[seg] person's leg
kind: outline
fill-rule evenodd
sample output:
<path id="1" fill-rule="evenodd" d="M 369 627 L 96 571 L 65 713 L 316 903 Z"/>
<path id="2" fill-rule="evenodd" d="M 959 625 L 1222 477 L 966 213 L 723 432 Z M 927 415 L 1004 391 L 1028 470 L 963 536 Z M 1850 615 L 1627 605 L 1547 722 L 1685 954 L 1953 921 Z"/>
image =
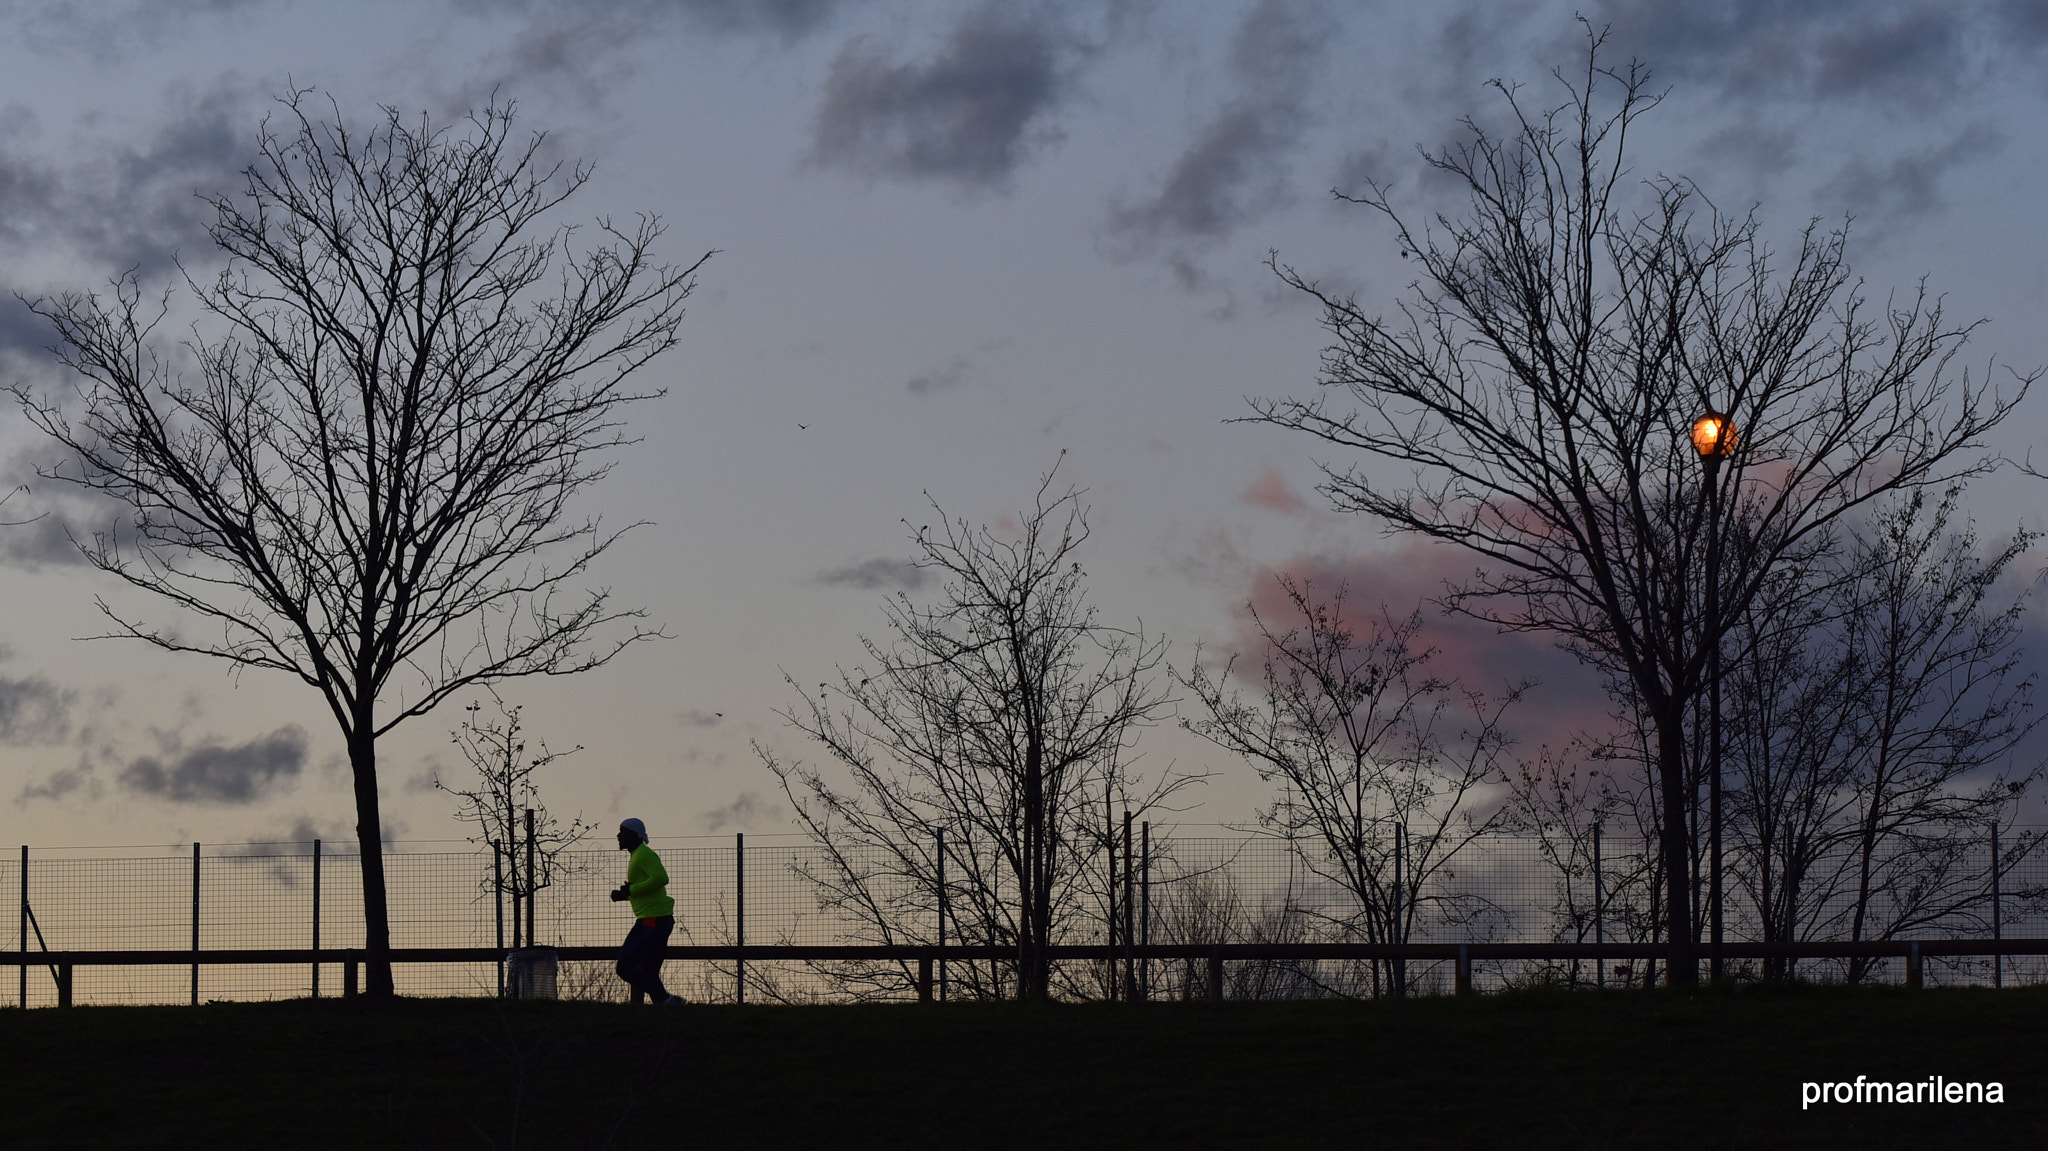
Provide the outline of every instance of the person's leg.
<path id="1" fill-rule="evenodd" d="M 654 927 L 639 926 L 648 933 L 644 953 L 645 982 L 637 985 L 647 987 L 653 1004 L 660 1005 L 671 999 L 660 978 L 660 970 L 665 960 L 665 950 L 674 926 L 673 916 L 660 917 Z"/>
<path id="2" fill-rule="evenodd" d="M 654 1002 L 659 1003 L 667 996 L 659 990 L 659 981 L 649 969 L 649 958 L 660 954 L 651 947 L 656 938 L 656 928 L 636 922 L 623 943 L 616 967 L 617 975 L 637 992 L 657 994 Z"/>

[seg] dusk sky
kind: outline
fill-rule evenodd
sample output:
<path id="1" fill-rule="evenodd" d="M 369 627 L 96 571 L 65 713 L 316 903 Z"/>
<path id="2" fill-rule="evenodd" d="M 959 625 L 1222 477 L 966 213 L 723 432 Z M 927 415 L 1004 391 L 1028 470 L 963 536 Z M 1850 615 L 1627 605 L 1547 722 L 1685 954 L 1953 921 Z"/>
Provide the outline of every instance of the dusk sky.
<path id="1" fill-rule="evenodd" d="M 280 92 L 312 87 L 361 124 L 385 105 L 451 122 L 497 94 L 556 156 L 595 164 L 565 219 L 654 212 L 667 226 L 659 254 L 684 265 L 711 248 L 677 346 L 646 371 L 668 396 L 632 410 L 637 444 L 589 500 L 612 523 L 651 521 L 622 539 L 592 578 L 671 633 L 582 678 L 505 683 L 535 736 L 585 749 L 549 770 L 551 807 L 606 823 L 637 814 L 655 835 L 789 831 L 788 810 L 750 744 L 813 758 L 774 711 L 856 661 L 889 593 L 936 591 L 909 569 L 906 525 L 931 522 L 926 493 L 954 515 L 991 523 L 1025 505 L 1046 469 L 1087 492 L 1089 596 L 1104 618 L 1168 636 L 1176 669 L 1240 644 L 1247 600 L 1271 601 L 1275 570 L 1352 579 L 1352 599 L 1407 608 L 1470 563 L 1383 538 L 1375 524 L 1325 510 L 1310 441 L 1244 423 L 1247 396 L 1310 396 L 1324 338 L 1315 309 L 1264 266 L 1268 253 L 1379 311 L 1410 277 L 1384 220 L 1331 197 L 1376 178 L 1406 208 L 1457 210 L 1414 151 L 1453 138 L 1462 116 L 1499 124 L 1498 76 L 1546 106 L 1560 93 L 1549 70 L 1583 65 L 1585 33 L 1572 14 L 1612 28 L 1607 60 L 1642 59 L 1671 93 L 1636 129 L 1634 172 L 1691 176 L 1723 211 L 1757 210 L 1767 236 L 1790 238 L 1810 219 L 1854 218 L 1849 258 L 1874 301 L 1925 280 L 1956 317 L 1985 317 L 1964 355 L 1972 374 L 2047 364 L 2048 0 L 1960 2 L 1178 3 L 1108 0 L 949 4 L 846 0 L 326 3 L 182 0 L 95 4 L 24 0 L 0 3 L 0 284 L 26 296 L 99 286 L 127 267 L 154 284 L 214 266 L 200 193 L 232 192 Z M 11 405 L 0 421 L 5 486 L 31 484 L 0 519 L 44 518 L 0 531 L 0 842 L 48 846 L 353 838 L 344 748 L 315 693 L 299 683 L 116 641 L 74 642 L 99 628 L 94 595 L 155 621 L 169 610 L 83 566 L 64 536 L 80 509 L 33 470 L 53 457 Z M 1523 672 L 1545 679 L 1523 721 L 1530 750 L 1601 710 L 1567 659 L 1532 638 L 1497 639 L 1465 625 L 1440 633 L 1459 671 L 1480 687 Z M 460 837 L 434 773 L 461 779 L 452 704 L 383 741 L 386 825 L 401 840 Z M 1244 823 L 1266 792 L 1247 767 L 1164 723 L 1141 737 L 1139 771 L 1213 771 L 1183 821 Z M 0 309 L 0 383 L 60 387 L 45 325 L 10 298 Z M 1975 487 L 1966 505 L 1988 538 L 2042 525 L 2043 482 L 2011 473 Z M 2017 458 L 2044 424 L 2038 396 L 1995 446 Z"/>

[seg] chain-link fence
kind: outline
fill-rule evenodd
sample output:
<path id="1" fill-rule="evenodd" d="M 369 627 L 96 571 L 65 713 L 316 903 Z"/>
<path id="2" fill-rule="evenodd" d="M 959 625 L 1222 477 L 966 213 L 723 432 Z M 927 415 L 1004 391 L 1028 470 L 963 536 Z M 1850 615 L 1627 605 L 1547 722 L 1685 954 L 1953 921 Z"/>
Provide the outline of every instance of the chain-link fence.
<path id="1" fill-rule="evenodd" d="M 1167 944 L 1654 942 L 1663 937 L 1655 845 L 1614 836 L 1562 852 L 1544 838 L 1490 834 L 1443 847 L 1421 840 L 1350 860 L 1319 845 L 1210 828 L 1145 829 L 1127 847 L 1107 835 L 1094 853 L 1077 852 L 1056 907 L 1054 943 Z M 364 936 L 360 862 L 351 849 L 322 844 L 186 845 L 121 849 L 24 849 L 0 861 L 0 889 L 19 901 L 14 948 L 26 951 L 360 948 Z M 978 892 L 903 871 L 899 853 L 826 850 L 797 836 L 657 838 L 676 904 L 674 945 L 1016 944 L 1006 891 Z M 2048 863 L 2030 849 L 2033 832 L 2012 833 L 1995 869 L 1993 840 L 1957 845 L 1886 887 L 1822 885 L 1788 914 L 1764 878 L 1731 868 L 1724 898 L 1727 940 L 2048 938 Z M 514 924 L 503 859 L 465 844 L 400 844 L 384 856 L 392 947 L 616 946 L 631 922 L 607 894 L 623 875 L 624 855 L 613 850 L 564 852 L 532 906 L 533 937 Z M 798 1002 L 916 996 L 915 963 L 754 957 L 745 962 L 671 959 L 664 978 L 691 999 Z M 1232 962 L 1226 995 L 1268 998 L 1448 991 L 1451 963 L 1316 959 Z M 1155 998 L 1207 994 L 1195 962 L 1062 961 L 1053 981 L 1057 995 L 1080 999 L 1127 993 L 1133 978 Z M 76 1003 L 177 1003 L 194 996 L 193 967 L 77 966 L 71 993 Z M 316 991 L 313 965 L 206 965 L 196 975 L 199 1000 L 301 997 Z M 1576 961 L 1478 963 L 1474 979 L 1481 988 L 1543 983 L 1623 985 L 1653 977 L 1653 966 Z M 413 995 L 491 995 L 500 989 L 493 962 L 397 964 L 397 991 Z M 2039 957 L 1930 959 L 1928 983 L 2036 982 L 2048 975 Z M 941 969 L 941 994 L 960 999 L 1014 993 L 1013 961 L 955 961 Z M 604 961 L 567 961 L 558 984 L 568 996 L 621 999 L 626 991 Z M 1791 972 L 1812 978 L 1898 980 L 1901 961 L 1802 960 Z M 57 1000 L 51 973 L 27 965 L 0 996 L 38 1006 Z M 318 974 L 318 994 L 339 994 L 343 973 L 331 962 Z M 1736 975 L 1787 974 L 1746 960 L 1730 967 Z"/>

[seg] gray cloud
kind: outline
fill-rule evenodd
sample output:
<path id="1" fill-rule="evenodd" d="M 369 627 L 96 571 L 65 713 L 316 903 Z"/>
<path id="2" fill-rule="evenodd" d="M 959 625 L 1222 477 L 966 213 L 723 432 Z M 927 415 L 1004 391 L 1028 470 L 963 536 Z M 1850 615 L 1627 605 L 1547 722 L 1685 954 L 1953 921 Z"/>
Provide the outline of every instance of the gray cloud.
<path id="1" fill-rule="evenodd" d="M 567 2 L 538 3 L 533 0 L 465 0 L 458 6 L 524 15 L 532 12 L 558 25 L 591 14 L 608 17 L 621 15 L 642 23 L 665 17 L 679 17 L 702 29 L 719 33 L 768 33 L 793 41 L 816 29 L 839 9 L 857 6 L 867 0 L 571 0 Z"/>
<path id="2" fill-rule="evenodd" d="M 1745 0 L 1676 4 L 1661 0 L 1601 0 L 1584 9 L 1595 27 L 1611 26 L 1615 51 L 1645 60 L 1666 77 L 1713 84 L 1728 93 L 1749 97 L 1791 94 L 1828 98 L 1911 102 L 1942 101 L 1976 86 L 1999 58 L 2037 50 L 2048 37 L 2048 15 L 2038 1 L 2014 0 L 1991 4 L 1959 4 L 1942 0 L 1895 0 L 1889 4 L 1853 0 L 1803 0 L 1791 3 Z M 1576 27 L 1554 46 L 1582 46 Z"/>
<path id="3" fill-rule="evenodd" d="M 876 557 L 818 573 L 809 581 L 820 585 L 849 587 L 861 590 L 914 590 L 924 585 L 929 577 L 924 570 L 905 560 Z"/>
<path id="4" fill-rule="evenodd" d="M 118 783 L 128 791 L 175 802 L 250 803 L 262 797 L 267 791 L 298 776 L 306 764 L 308 733 L 296 725 L 288 725 L 270 734 L 236 746 L 209 742 L 188 751 L 167 750 L 169 762 L 148 755 L 134 761 L 121 772 Z"/>
<path id="5" fill-rule="evenodd" d="M 1997 151 L 2005 143 L 2004 137 L 1986 121 L 1974 123 L 1936 149 L 1897 157 L 1879 165 L 1860 158 L 1847 163 L 1822 190 L 1824 195 L 1840 204 L 1844 212 L 1851 215 L 1876 214 L 1884 221 L 1931 212 L 1942 206 L 1941 181 L 1969 161 Z"/>
<path id="6" fill-rule="evenodd" d="M 1234 38 L 1230 67 L 1237 91 L 1182 152 L 1156 193 L 1133 203 L 1114 204 L 1107 226 L 1127 257 L 1148 253 L 1164 242 L 1217 240 L 1289 199 L 1285 159 L 1301 139 L 1309 118 L 1307 103 L 1330 31 L 1327 12 L 1292 0 L 1260 0 L 1245 16 Z M 1192 287 L 1201 278 L 1182 252 L 1171 258 L 1183 283 Z"/>
<path id="7" fill-rule="evenodd" d="M 72 540 L 62 519 L 55 515 L 45 513 L 21 522 L 0 522 L 0 567 L 10 567 L 27 571 L 36 571 L 47 566 L 85 566 L 85 559 Z M 0 521 L 12 517 L 0 516 Z"/>
<path id="8" fill-rule="evenodd" d="M 156 47 L 175 34 L 189 31 L 192 17 L 256 6 L 262 0 L 133 0 L 129 3 L 78 4 L 69 0 L 32 1 L 8 6 L 6 21 L 23 40 L 40 50 L 82 54 L 103 64 L 116 62 L 135 50 Z"/>
<path id="9" fill-rule="evenodd" d="M 47 322 L 36 316 L 18 299 L 11 295 L 0 297 L 0 363 L 14 368 L 13 360 L 17 357 L 40 361 L 48 358 L 47 350 L 55 341 Z M 10 214 L 0 210 L 0 241 L 19 247 L 23 241 L 8 232 Z M 6 174 L 4 156 L 0 156 L 0 205 L 13 203 L 16 199 L 5 186 Z"/>
<path id="10" fill-rule="evenodd" d="M 45 678 L 37 676 L 23 679 L 0 678 L 0 743 L 19 746 L 60 741 L 69 735 L 71 728 L 71 710 L 76 698 L 75 691 L 61 688 Z"/>
<path id="11" fill-rule="evenodd" d="M 687 709 L 676 714 L 676 722 L 682 727 L 715 727 L 723 718 L 722 713 L 697 709 Z"/>
<path id="12" fill-rule="evenodd" d="M 727 32 L 771 32 L 792 40 L 812 31 L 838 9 L 851 6 L 861 0 L 668 0 L 676 7 L 711 30 Z"/>
<path id="13" fill-rule="evenodd" d="M 1063 97 L 1070 71 L 1064 59 L 1073 48 L 1065 34 L 1050 27 L 1024 22 L 998 4 L 988 4 L 963 13 L 939 51 L 922 62 L 897 64 L 892 52 L 860 36 L 848 41 L 833 63 L 815 126 L 813 160 L 875 176 L 951 181 L 974 188 L 1000 188 L 1030 153 L 1057 135 L 1043 120 Z"/>
<path id="14" fill-rule="evenodd" d="M 241 173 L 254 157 L 255 99 L 237 87 L 221 84 L 201 94 L 174 88 L 164 100 L 174 108 L 167 121 L 141 146 L 85 147 L 80 157 L 64 165 L 33 159 L 10 151 L 0 154 L 0 241 L 16 248 L 62 246 L 111 270 L 133 268 L 146 279 L 164 274 L 180 252 L 202 257 L 213 248 L 206 232 L 214 213 L 199 194 L 230 194 L 241 188 Z M 12 314 L 0 319 L 0 347 L 45 347 L 50 339 L 28 319 Z"/>
<path id="15" fill-rule="evenodd" d="M 742 792 L 734 802 L 726 806 L 704 814 L 703 818 L 706 832 L 716 832 L 729 827 L 742 831 L 756 828 L 780 826 L 785 820 L 783 805 L 774 799 L 751 790 Z"/>
<path id="16" fill-rule="evenodd" d="M 944 368 L 912 378 L 907 384 L 907 390 L 916 395 L 924 396 L 959 386 L 967 379 L 971 366 L 966 356 L 958 356 Z"/>
<path id="17" fill-rule="evenodd" d="M 81 793 L 88 799 L 98 799 L 104 790 L 89 764 L 81 764 L 54 772 L 40 782 L 26 785 L 14 800 L 16 807 L 25 807 L 33 800 L 59 800 L 75 793 Z"/>

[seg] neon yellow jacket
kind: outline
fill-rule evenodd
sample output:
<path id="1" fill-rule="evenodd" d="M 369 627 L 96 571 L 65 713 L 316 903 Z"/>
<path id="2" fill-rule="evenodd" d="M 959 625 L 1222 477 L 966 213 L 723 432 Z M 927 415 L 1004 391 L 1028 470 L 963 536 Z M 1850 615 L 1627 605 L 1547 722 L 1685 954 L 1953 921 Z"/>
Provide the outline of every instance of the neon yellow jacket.
<path id="1" fill-rule="evenodd" d="M 631 907 L 636 919 L 673 915 L 674 900 L 665 893 L 668 877 L 663 864 L 654 850 L 644 842 L 634 847 L 630 854 L 626 880 L 629 889 Z"/>

